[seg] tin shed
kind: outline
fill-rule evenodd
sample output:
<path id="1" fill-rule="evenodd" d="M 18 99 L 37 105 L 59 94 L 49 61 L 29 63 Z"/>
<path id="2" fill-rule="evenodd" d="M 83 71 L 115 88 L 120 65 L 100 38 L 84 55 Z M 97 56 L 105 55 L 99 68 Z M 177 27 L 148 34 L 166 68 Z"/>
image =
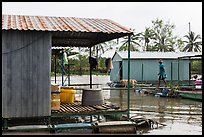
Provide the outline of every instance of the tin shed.
<path id="1" fill-rule="evenodd" d="M 165 66 L 167 73 L 167 80 L 189 80 L 189 70 L 190 72 L 189 65 L 190 61 L 189 58 L 182 58 L 180 57 L 187 56 L 202 55 L 202 53 L 198 52 L 146 52 L 130 52 L 130 65 L 131 63 L 130 72 L 130 79 L 135 79 L 138 81 L 154 81 L 158 80 L 159 64 L 159 62 L 158 64 L 159 59 L 163 59 L 163 63 Z M 127 79 L 127 73 L 128 75 L 127 68 L 127 52 L 115 52 L 115 53 L 112 58 L 113 65 L 113 69 L 111 71 L 110 76 L 110 80 L 115 82 L 119 82 L 122 79 Z"/>
<path id="2" fill-rule="evenodd" d="M 51 116 L 51 81 L 50 77 L 51 65 L 51 47 L 88 47 L 90 48 L 95 45 L 100 43 L 125 36 L 132 35 L 132 32 L 128 29 L 108 19 L 79 18 L 71 17 L 61 17 L 39 16 L 13 15 L 2 15 L 2 118 L 29 117 Z"/>

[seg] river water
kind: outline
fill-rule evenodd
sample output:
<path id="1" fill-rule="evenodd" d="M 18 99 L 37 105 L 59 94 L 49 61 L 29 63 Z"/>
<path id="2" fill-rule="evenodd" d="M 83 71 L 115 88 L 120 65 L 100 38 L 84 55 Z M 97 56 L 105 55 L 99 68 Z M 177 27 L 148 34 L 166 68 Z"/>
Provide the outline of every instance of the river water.
<path id="1" fill-rule="evenodd" d="M 177 98 L 171 98 L 157 97 L 152 95 L 148 95 L 141 93 L 137 91 L 131 90 L 130 93 L 130 116 L 142 116 L 148 119 L 154 120 L 165 125 L 158 128 L 145 131 L 143 131 L 139 134 L 146 135 L 202 135 L 202 102 L 187 99 Z M 110 101 L 111 103 L 116 105 L 123 109 L 123 108 L 127 108 L 127 90 L 103 90 L 103 95 L 105 100 Z M 100 76 L 92 75 L 92 84 L 102 84 L 100 85 L 93 85 L 93 88 L 99 88 L 108 87 L 106 82 L 110 82 L 110 76 L 106 75 L 107 76 Z M 84 75 L 86 76 L 70 76 L 70 84 L 89 84 L 90 76 Z M 57 77 L 57 83 L 61 85 L 61 77 Z M 52 76 L 52 83 L 54 82 L 54 78 Z"/>
<path id="2" fill-rule="evenodd" d="M 144 94 L 140 92 L 134 90 L 130 90 L 130 116 L 142 116 L 148 119 L 151 119 L 158 122 L 162 124 L 159 128 L 155 128 L 146 130 L 137 131 L 137 134 L 144 135 L 202 135 L 202 102 L 179 98 L 170 98 L 158 97 L 151 95 Z M 110 102 L 115 105 L 123 109 L 127 109 L 127 98 L 128 94 L 127 90 L 103 90 L 103 95 L 105 100 Z M 93 88 L 99 88 L 108 87 L 107 82 L 110 82 L 110 76 L 104 76 L 98 75 L 100 76 L 92 75 L 92 83 L 101 85 L 93 85 L 92 89 Z M 70 76 L 70 84 L 89 84 L 90 76 L 86 75 L 81 76 Z M 43 132 L 25 133 L 17 132 L 19 133 L 14 132 L 10 133 L 2 133 L 5 134 L 34 134 L 32 135 L 41 134 L 52 134 L 54 133 Z M 57 76 L 57 84 L 61 85 L 62 78 Z M 51 83 L 55 83 L 55 79 L 53 76 L 51 79 Z M 84 86 L 78 86 L 81 88 L 86 88 L 90 87 Z M 81 92 L 77 91 L 77 95 L 81 95 Z M 56 133 L 59 134 L 72 134 L 64 132 L 65 133 Z M 69 82 L 65 81 L 64 85 L 67 85 Z M 67 80 L 66 76 L 63 78 Z"/>

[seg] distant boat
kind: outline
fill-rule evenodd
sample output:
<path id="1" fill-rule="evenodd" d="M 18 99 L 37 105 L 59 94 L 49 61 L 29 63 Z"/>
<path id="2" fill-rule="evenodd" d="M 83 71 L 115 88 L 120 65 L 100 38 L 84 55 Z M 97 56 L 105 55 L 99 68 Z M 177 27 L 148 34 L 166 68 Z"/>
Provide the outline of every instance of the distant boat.
<path id="1" fill-rule="evenodd" d="M 198 100 L 202 101 L 202 90 L 197 90 L 193 91 L 179 91 L 180 94 L 179 94 L 182 98 L 186 98 L 191 99 Z"/>

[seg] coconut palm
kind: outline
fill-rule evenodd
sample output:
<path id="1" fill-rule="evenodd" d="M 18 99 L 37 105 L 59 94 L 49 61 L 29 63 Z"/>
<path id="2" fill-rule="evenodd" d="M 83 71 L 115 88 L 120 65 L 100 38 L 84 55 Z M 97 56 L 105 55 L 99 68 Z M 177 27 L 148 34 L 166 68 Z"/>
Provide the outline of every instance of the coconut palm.
<path id="1" fill-rule="evenodd" d="M 116 46 L 116 42 L 114 40 L 110 40 L 112 41 L 109 41 L 95 45 L 94 47 L 93 45 L 92 51 L 92 55 L 94 55 L 98 58 L 99 57 L 107 51 L 113 49 L 113 46 Z"/>
<path id="2" fill-rule="evenodd" d="M 141 36 L 140 38 L 141 33 L 136 33 L 138 34 L 132 35 L 130 37 L 130 51 L 139 51 L 138 46 L 140 47 L 141 45 L 137 42 L 139 41 L 140 43 Z M 119 51 L 127 51 L 128 49 L 128 36 L 124 37 L 124 40 L 120 42 L 124 43 L 119 47 Z"/>
<path id="3" fill-rule="evenodd" d="M 173 46 L 175 43 L 175 42 L 173 38 L 168 38 L 168 39 L 165 37 L 158 37 L 158 40 L 153 43 L 155 43 L 154 47 L 155 51 L 166 52 L 176 51 L 175 50 Z"/>
<path id="4" fill-rule="evenodd" d="M 99 61 L 99 59 L 100 59 L 102 54 L 103 54 L 107 51 L 113 49 L 113 46 L 116 46 L 116 42 L 114 40 L 110 40 L 112 41 L 109 41 L 102 43 L 96 45 L 92 47 L 91 52 L 92 55 L 95 56 L 97 61 Z M 89 49 L 86 49 L 85 52 L 89 51 Z M 98 70 L 98 65 L 97 68 Z"/>
<path id="5" fill-rule="evenodd" d="M 188 35 L 183 36 L 189 40 L 187 41 L 183 41 L 184 43 L 188 43 L 187 44 L 183 49 L 183 51 L 191 52 L 195 51 L 193 52 L 201 52 L 202 42 L 203 41 L 197 41 L 202 38 L 201 37 L 200 35 L 196 35 L 194 32 L 190 31 L 188 34 Z"/>
<path id="6" fill-rule="evenodd" d="M 154 31 L 148 27 L 149 28 L 145 28 L 145 31 L 142 33 L 141 34 L 142 38 L 141 36 L 141 39 L 144 40 L 144 47 L 146 51 L 150 51 L 150 49 L 149 45 L 150 39 L 153 39 L 155 34 L 154 35 Z"/>

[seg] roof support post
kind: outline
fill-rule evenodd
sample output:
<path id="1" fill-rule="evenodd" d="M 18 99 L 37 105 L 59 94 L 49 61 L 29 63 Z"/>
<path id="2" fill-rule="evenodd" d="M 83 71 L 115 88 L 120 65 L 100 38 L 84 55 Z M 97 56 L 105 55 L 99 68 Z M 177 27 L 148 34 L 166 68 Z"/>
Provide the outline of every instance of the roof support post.
<path id="1" fill-rule="evenodd" d="M 64 51 L 62 49 L 62 57 L 61 55 L 62 60 L 61 64 L 62 76 L 62 85 L 63 87 L 64 77 L 63 79 L 64 73 L 64 60 L 63 55 Z"/>
<path id="2" fill-rule="evenodd" d="M 171 83 L 173 83 L 173 63 L 171 61 Z"/>
<path id="3" fill-rule="evenodd" d="M 128 107 L 128 118 L 130 118 L 130 36 L 132 35 L 128 35 L 128 100 L 127 98 L 128 103 L 127 101 Z"/>
<path id="4" fill-rule="evenodd" d="M 90 89 L 92 89 L 92 68 L 90 63 Z M 91 48 L 90 46 L 89 56 L 91 57 Z"/>
<path id="5" fill-rule="evenodd" d="M 180 67 L 179 69 L 180 63 L 180 57 L 178 60 L 178 84 L 180 81 L 180 75 L 179 77 L 180 73 L 179 74 Z"/>
<path id="6" fill-rule="evenodd" d="M 56 75 L 57 71 L 56 64 L 57 66 L 56 59 L 57 51 L 54 50 L 54 54 L 55 60 L 54 64 L 55 74 L 55 85 L 56 83 Z"/>
<path id="7" fill-rule="evenodd" d="M 143 71 L 143 62 L 142 65 L 142 82 L 144 81 L 143 74 L 144 76 Z"/>
<path id="8" fill-rule="evenodd" d="M 191 77 L 191 59 L 190 58 L 192 57 L 189 57 L 189 87 L 191 83 L 190 81 Z"/>

